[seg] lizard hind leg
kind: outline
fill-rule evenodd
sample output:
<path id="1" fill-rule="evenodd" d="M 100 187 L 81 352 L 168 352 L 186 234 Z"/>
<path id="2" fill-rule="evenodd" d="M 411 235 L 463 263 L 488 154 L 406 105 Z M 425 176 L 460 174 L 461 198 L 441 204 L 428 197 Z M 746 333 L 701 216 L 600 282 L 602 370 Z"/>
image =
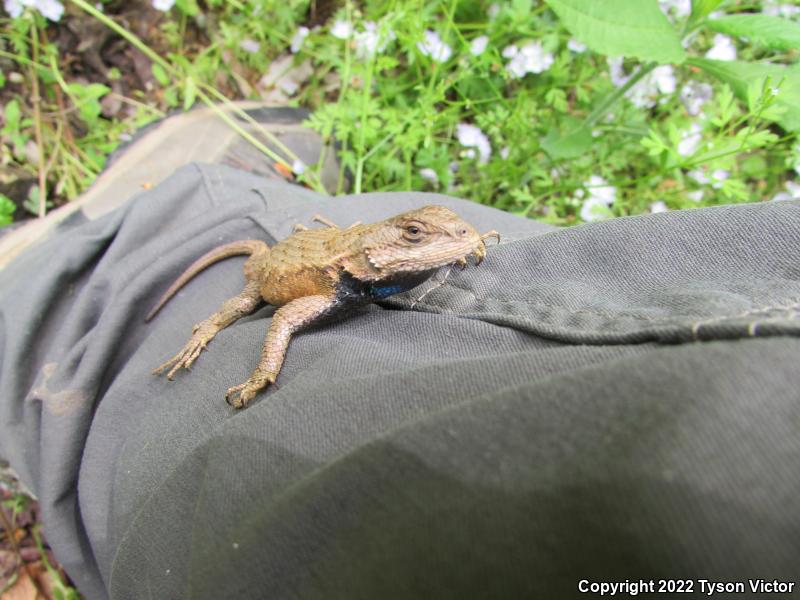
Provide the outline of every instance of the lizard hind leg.
<path id="1" fill-rule="evenodd" d="M 201 353 L 218 332 L 242 317 L 251 313 L 263 303 L 260 291 L 260 285 L 258 281 L 250 281 L 241 293 L 225 301 L 218 311 L 205 320 L 195 325 L 190 339 L 177 354 L 155 369 L 152 373 L 159 374 L 167 371 L 167 378 L 171 381 L 176 372 L 183 368 L 188 370 Z"/>

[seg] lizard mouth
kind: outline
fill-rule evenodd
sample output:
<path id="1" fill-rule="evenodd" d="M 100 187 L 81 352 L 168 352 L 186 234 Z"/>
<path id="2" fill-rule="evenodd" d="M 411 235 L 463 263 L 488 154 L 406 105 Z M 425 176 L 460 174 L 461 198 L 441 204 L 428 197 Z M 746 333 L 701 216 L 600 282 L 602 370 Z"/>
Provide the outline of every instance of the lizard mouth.
<path id="1" fill-rule="evenodd" d="M 486 254 L 486 248 L 485 241 L 489 238 L 495 238 L 497 244 L 500 244 L 500 236 L 498 232 L 494 230 L 492 230 L 480 236 L 480 242 L 472 252 L 476 259 L 476 266 L 480 265 L 483 261 Z"/>
<path id="2" fill-rule="evenodd" d="M 462 257 L 454 262 L 463 269 L 467 266 L 467 256 L 475 256 L 475 265 L 477 266 L 482 263 L 486 255 L 486 249 L 485 240 L 494 237 L 499 245 L 500 240 L 500 236 L 498 232 L 494 230 L 492 230 L 480 236 L 478 243 L 474 248 L 472 252 L 467 255 Z"/>

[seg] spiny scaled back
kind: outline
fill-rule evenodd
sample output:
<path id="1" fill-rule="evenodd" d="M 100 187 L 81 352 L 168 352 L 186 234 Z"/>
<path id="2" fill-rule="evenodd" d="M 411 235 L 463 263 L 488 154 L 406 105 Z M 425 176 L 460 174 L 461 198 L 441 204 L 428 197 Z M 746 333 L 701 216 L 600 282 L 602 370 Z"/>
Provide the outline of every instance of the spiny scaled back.
<path id="1" fill-rule="evenodd" d="M 297 232 L 270 249 L 262 240 L 244 240 L 217 247 L 199 258 L 183 272 L 167 290 L 145 319 L 150 320 L 177 291 L 197 274 L 219 260 L 236 255 L 250 255 L 244 266 L 246 285 L 238 295 L 225 301 L 217 312 L 194 326 L 191 338 L 177 354 L 156 369 L 155 373 L 165 372 L 169 380 L 181 369 L 189 369 L 217 333 L 266 302 L 279 307 L 273 315 L 258 365 L 246 382 L 228 389 L 225 398 L 234 407 L 241 408 L 247 405 L 262 388 L 275 382 L 281 368 L 290 339 L 300 329 L 346 310 L 413 288 L 429 278 L 439 267 L 449 264 L 466 265 L 468 255 L 474 255 L 478 265 L 486 254 L 484 239 L 500 236 L 493 231 L 481 235 L 452 211 L 442 206 L 425 206 L 370 225 L 355 225 L 343 230 L 332 224 L 326 228 Z"/>

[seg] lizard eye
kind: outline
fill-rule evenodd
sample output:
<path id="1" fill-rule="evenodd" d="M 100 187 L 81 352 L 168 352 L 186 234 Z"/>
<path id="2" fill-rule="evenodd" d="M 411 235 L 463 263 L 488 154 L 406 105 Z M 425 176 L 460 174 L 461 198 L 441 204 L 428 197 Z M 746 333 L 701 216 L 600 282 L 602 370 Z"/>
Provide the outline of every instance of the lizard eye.
<path id="1" fill-rule="evenodd" d="M 414 242 L 420 242 L 425 236 L 425 232 L 417 225 L 412 224 L 405 227 L 404 229 L 403 236 L 407 241 Z"/>

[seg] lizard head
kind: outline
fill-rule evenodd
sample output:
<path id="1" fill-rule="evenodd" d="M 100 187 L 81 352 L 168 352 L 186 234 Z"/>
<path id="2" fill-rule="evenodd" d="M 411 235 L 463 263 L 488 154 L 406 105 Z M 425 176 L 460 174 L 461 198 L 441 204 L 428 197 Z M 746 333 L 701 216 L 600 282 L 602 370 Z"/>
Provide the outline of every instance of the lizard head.
<path id="1" fill-rule="evenodd" d="M 493 231 L 482 235 L 450 209 L 442 206 L 426 206 L 393 217 L 383 222 L 383 227 L 372 228 L 361 241 L 371 267 L 382 273 L 419 272 L 433 270 L 445 265 L 455 263 L 465 266 L 469 255 L 474 255 L 478 265 L 486 255 L 485 239 L 495 236 L 499 241 L 499 234 Z"/>

